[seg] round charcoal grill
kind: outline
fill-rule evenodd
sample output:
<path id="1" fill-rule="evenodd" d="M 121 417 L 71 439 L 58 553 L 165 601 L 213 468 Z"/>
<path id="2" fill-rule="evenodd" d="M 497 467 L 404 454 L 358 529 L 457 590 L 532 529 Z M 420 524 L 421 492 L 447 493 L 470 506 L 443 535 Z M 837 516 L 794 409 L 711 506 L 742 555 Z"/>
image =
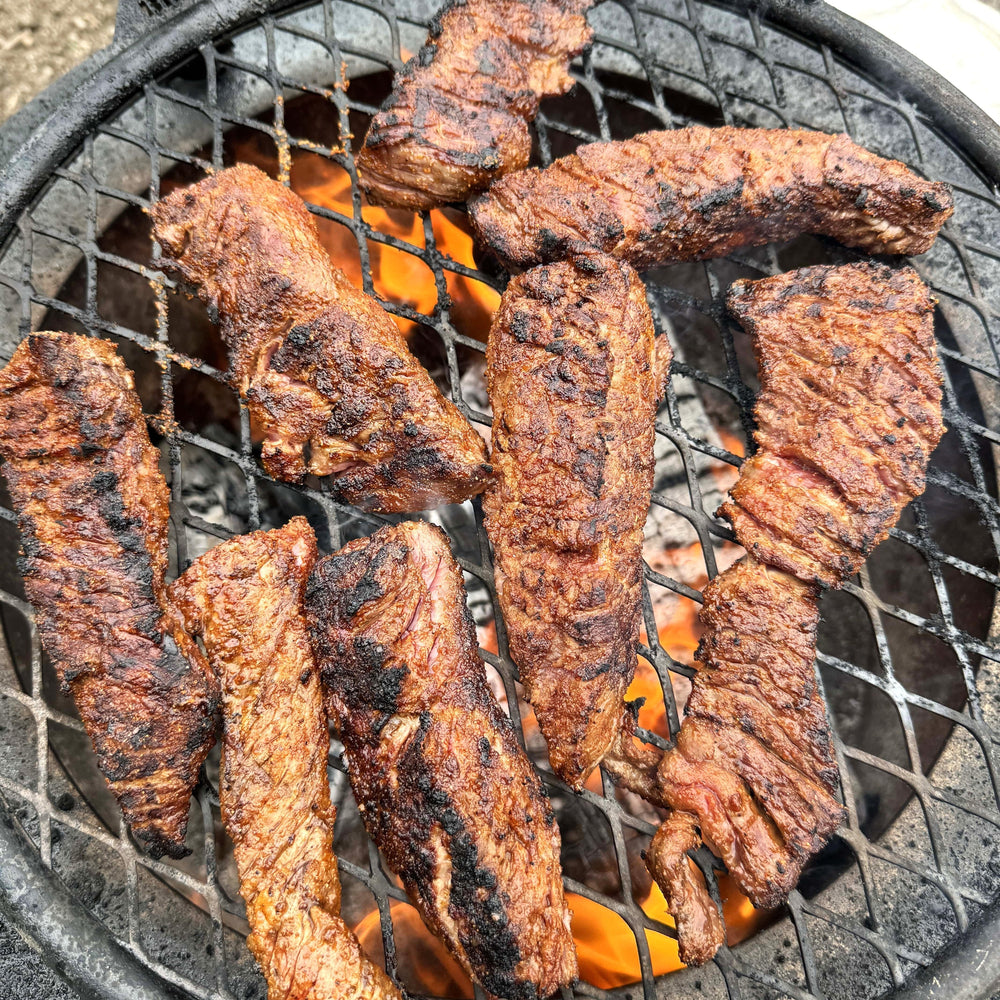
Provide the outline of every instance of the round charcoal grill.
<path id="1" fill-rule="evenodd" d="M 956 212 L 932 250 L 912 263 L 936 291 L 948 434 L 931 463 L 927 489 L 853 582 L 824 598 L 819 669 L 832 720 L 848 820 L 779 912 L 754 916 L 727 901 L 742 940 L 701 970 L 663 971 L 672 930 L 650 904 L 641 856 L 658 816 L 605 781 L 576 797 L 551 776 L 530 725 L 522 729 L 561 819 L 567 884 L 602 951 L 623 950 L 633 971 L 591 970 L 574 991 L 581 996 L 753 998 L 987 997 L 1000 982 L 1000 957 L 990 945 L 1000 924 L 1000 654 L 994 622 L 1000 552 L 997 465 L 1000 364 L 1000 132 L 964 98 L 907 54 L 821 3 L 605 0 L 591 12 L 597 43 L 572 69 L 580 84 L 570 96 L 545 102 L 535 124 L 536 160 L 544 164 L 584 142 L 697 123 L 836 130 L 955 188 Z M 208 315 L 161 273 L 142 209 L 171 187 L 246 158 L 303 192 L 346 267 L 406 325 L 414 349 L 471 420 L 488 427 L 481 338 L 506 276 L 491 260 L 473 258 L 457 209 L 411 217 L 362 207 L 351 153 L 404 55 L 419 48 L 438 0 L 323 0 L 274 11 L 266 1 L 123 0 L 114 46 L 62 80 L 0 132 L 4 160 L 17 151 L 0 183 L 0 359 L 32 328 L 79 330 L 114 341 L 136 375 L 154 440 L 162 449 L 172 497 L 172 574 L 220 539 L 306 513 L 326 551 L 380 524 L 318 490 L 273 483 L 258 466 L 247 412 L 223 381 L 225 355 Z M 14 563 L 18 533 L 5 495 L 1 495 L 0 550 L 0 908 L 82 994 L 106 998 L 263 998 L 265 986 L 243 942 L 246 929 L 231 852 L 221 828 L 212 760 L 195 799 L 185 861 L 155 862 L 136 851 L 94 766 L 81 726 L 40 649 Z M 657 269 L 645 275 L 655 318 L 677 348 L 668 393 L 657 420 L 657 485 L 647 527 L 645 625 L 639 668 L 665 724 L 648 738 L 661 742 L 678 728 L 677 702 L 691 673 L 690 643 L 675 634 L 696 612 L 700 586 L 739 553 L 727 528 L 712 517 L 750 431 L 756 371 L 746 338 L 725 316 L 721 298 L 732 280 L 858 257 L 834 243 L 805 238 L 716 261 Z M 346 917 L 412 994 L 463 995 L 361 828 L 337 753 L 330 760 Z M 492 571 L 478 503 L 428 514 L 446 528 L 462 563 L 489 670 L 519 725 L 517 693 L 500 622 L 494 632 Z M 704 849 L 696 857 L 714 891 L 732 894 Z M 407 290 L 421 280 L 432 294 L 412 301 Z"/>

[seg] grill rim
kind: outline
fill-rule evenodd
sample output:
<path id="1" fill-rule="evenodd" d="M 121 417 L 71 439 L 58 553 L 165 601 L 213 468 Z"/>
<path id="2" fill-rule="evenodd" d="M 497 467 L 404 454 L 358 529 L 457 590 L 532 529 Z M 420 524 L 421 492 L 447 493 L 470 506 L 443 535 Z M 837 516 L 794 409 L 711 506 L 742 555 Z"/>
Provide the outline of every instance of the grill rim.
<path id="1" fill-rule="evenodd" d="M 184 1000 L 187 994 L 178 992 L 119 944 L 104 925 L 71 894 L 55 872 L 41 864 L 39 855 L 12 815 L 7 799 L 0 794 L 0 912 L 46 963 L 87 1000 Z"/>
<path id="2" fill-rule="evenodd" d="M 16 149 L 0 177 L 0 249 L 6 245 L 16 221 L 45 187 L 45 178 L 73 152 L 89 131 L 111 116 L 145 84 L 203 45 L 242 27 L 253 19 L 310 5 L 313 0 L 222 0 L 165 10 L 163 16 L 150 20 L 147 33 L 115 43 L 50 86 L 0 130 L 0 150 Z M 44 864 L 0 795 L 0 910 L 28 941 L 40 946 L 43 959 L 85 996 L 118 1000 L 186 997 L 129 953 Z M 721 10 L 756 13 L 810 42 L 822 42 L 881 86 L 909 99 L 923 115 L 948 132 L 953 143 L 994 189 L 1000 186 L 1000 127 L 944 78 L 890 40 L 820 0 L 702 0 Z M 939 972 L 961 974 L 950 995 L 962 1000 L 989 997 L 1000 980 L 1000 956 L 975 967 L 984 943 L 994 941 L 1000 929 L 999 900 L 930 967 L 917 971 L 904 986 L 884 995 L 895 999 L 939 996 Z M 107 957 L 108 965 L 92 962 L 95 953 Z M 134 6 L 134 0 L 122 0 L 122 6 Z"/>
<path id="3" fill-rule="evenodd" d="M 293 9 L 302 3 L 270 0 L 214 0 L 209 4 L 199 3 L 153 20 L 148 31 L 120 46 L 114 43 L 77 69 L 91 75 L 75 70 L 56 81 L 0 130 L 0 150 L 11 150 L 8 165 L 0 175 L 0 249 L 8 243 L 16 218 L 39 192 L 38 175 L 51 173 L 78 145 L 88 131 L 114 113 L 137 89 L 170 66 L 180 56 L 256 17 Z M 708 0 L 718 8 L 759 13 L 796 32 L 828 45 L 841 56 L 871 74 L 881 86 L 894 89 L 925 110 L 969 153 L 994 187 L 1000 185 L 1000 126 L 945 78 L 888 38 L 820 0 Z M 66 114 L 67 108 L 79 109 L 76 114 Z"/>

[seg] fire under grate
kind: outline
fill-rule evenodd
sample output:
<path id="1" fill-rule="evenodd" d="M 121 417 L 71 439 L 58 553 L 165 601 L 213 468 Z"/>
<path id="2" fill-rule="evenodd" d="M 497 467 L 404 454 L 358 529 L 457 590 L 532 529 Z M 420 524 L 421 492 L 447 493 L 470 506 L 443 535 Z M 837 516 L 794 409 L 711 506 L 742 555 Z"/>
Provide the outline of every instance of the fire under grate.
<path id="1" fill-rule="evenodd" d="M 666 974 L 673 932 L 651 904 L 640 853 L 655 828 L 656 813 L 604 782 L 575 797 L 549 773 L 530 726 L 523 730 L 563 827 L 566 883 L 605 951 L 619 948 L 626 971 L 594 973 L 573 991 L 579 996 L 863 998 L 902 987 L 987 914 L 1000 893 L 1000 657 L 994 624 L 1000 545 L 997 478 L 1000 288 L 1000 201 L 968 150 L 916 105 L 774 15 L 706 0 L 608 1 L 591 12 L 597 42 L 572 69 L 580 84 L 569 97 L 546 101 L 535 125 L 537 163 L 546 163 L 583 142 L 696 123 L 846 130 L 857 142 L 954 186 L 957 210 L 932 250 L 912 262 L 939 298 L 938 337 L 945 373 L 946 438 L 931 464 L 928 489 L 856 579 L 824 600 L 819 668 L 834 727 L 848 821 L 780 912 L 755 919 L 728 900 L 749 937 L 704 968 Z M 247 411 L 223 381 L 225 355 L 206 314 L 158 269 L 142 209 L 170 187 L 247 158 L 304 194 L 328 242 L 409 331 L 414 348 L 470 420 L 488 429 L 481 339 L 506 277 L 491 261 L 474 259 L 459 210 L 406 215 L 362 208 L 351 152 L 404 56 L 420 46 L 436 2 L 320 2 L 257 18 L 186 53 L 90 131 L 16 219 L 0 261 L 0 357 L 32 328 L 82 330 L 115 341 L 135 375 L 171 488 L 173 573 L 218 540 L 305 513 L 327 551 L 381 524 L 316 489 L 273 483 L 257 464 Z M 198 791 L 189 837 L 193 855 L 179 863 L 153 862 L 135 850 L 92 762 L 81 726 L 44 659 L 14 564 L 18 532 L 5 498 L 0 514 L 0 605 L 9 654 L 0 647 L 0 796 L 42 863 L 157 982 L 202 998 L 262 998 L 265 986 L 243 942 L 246 927 L 231 855 L 221 829 L 213 766 Z M 657 487 L 647 529 L 645 627 L 639 667 L 651 697 L 643 720 L 663 723 L 658 740 L 679 727 L 675 694 L 684 695 L 700 586 L 739 553 L 727 528 L 712 517 L 747 441 L 756 382 L 747 338 L 725 317 L 721 299 L 732 280 L 859 256 L 826 240 L 803 239 L 714 261 L 656 269 L 644 274 L 657 323 L 678 349 L 657 427 Z M 338 755 L 329 771 L 339 814 L 336 836 L 348 922 L 364 924 L 366 944 L 415 995 L 461 995 L 462 985 L 445 967 L 360 826 Z M 464 570 L 486 661 L 519 726 L 517 693 L 502 628 L 493 630 L 493 575 L 477 502 L 430 515 L 447 529 Z M 696 858 L 715 889 L 714 861 L 704 849 Z M 407 289 L 419 285 L 432 294 L 407 305 Z"/>

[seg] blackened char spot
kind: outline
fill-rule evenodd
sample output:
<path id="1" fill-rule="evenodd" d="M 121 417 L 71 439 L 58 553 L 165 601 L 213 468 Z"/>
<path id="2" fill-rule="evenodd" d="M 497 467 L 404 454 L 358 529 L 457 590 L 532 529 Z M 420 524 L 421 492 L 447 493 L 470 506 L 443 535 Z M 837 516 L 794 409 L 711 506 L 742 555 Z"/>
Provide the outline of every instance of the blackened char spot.
<path id="1" fill-rule="evenodd" d="M 389 547 L 382 547 L 375 554 L 356 583 L 351 587 L 343 591 L 340 595 L 340 602 L 346 617 L 353 618 L 366 603 L 377 600 L 385 596 L 385 591 L 378 579 L 378 571 L 389 556 Z"/>
<path id="2" fill-rule="evenodd" d="M 524 311 L 515 312 L 512 317 L 509 325 L 509 329 L 513 337 L 520 343 L 524 343 L 529 339 L 530 319 L 530 314 Z"/>
<path id="3" fill-rule="evenodd" d="M 600 262 L 592 257 L 586 255 L 582 255 L 576 259 L 575 264 L 578 270 L 591 274 L 601 274 L 604 270 Z"/>
<path id="4" fill-rule="evenodd" d="M 366 674 L 381 673 L 385 658 L 385 648 L 379 643 L 365 636 L 358 636 L 353 639 L 353 650 L 359 665 Z M 403 676 L 407 672 L 403 669 Z M 395 709 L 395 702 L 391 708 Z"/>
<path id="5" fill-rule="evenodd" d="M 286 339 L 292 345 L 296 347 L 304 347 L 308 342 L 312 332 L 308 325 L 295 325 L 289 332 Z"/>
<path id="6" fill-rule="evenodd" d="M 364 656 L 370 656 L 369 663 L 379 658 L 380 666 L 359 671 L 352 671 L 349 677 L 343 678 L 341 685 L 345 701 L 355 710 L 370 711 L 377 713 L 379 718 L 375 728 L 377 733 L 397 711 L 399 698 L 408 670 L 406 666 L 383 668 L 380 663 L 384 658 L 384 649 L 369 641 L 368 651 L 362 651 L 357 644 L 362 640 L 355 639 L 355 651 L 365 663 Z"/>
<path id="7" fill-rule="evenodd" d="M 939 201 L 932 191 L 926 191 L 923 195 L 923 199 L 926 205 L 934 211 L 937 212 L 945 210 L 947 206 Z"/>
<path id="8" fill-rule="evenodd" d="M 537 240 L 538 256 L 548 260 L 557 259 L 565 255 L 568 241 L 547 227 L 543 227 L 539 230 Z"/>
<path id="9" fill-rule="evenodd" d="M 612 664 L 607 661 L 602 661 L 594 664 L 587 664 L 580 670 L 578 676 L 585 681 L 589 681 L 594 679 L 599 676 L 612 670 Z"/>
<path id="10" fill-rule="evenodd" d="M 692 206 L 694 210 L 705 216 L 712 214 L 716 210 L 723 207 L 741 196 L 744 186 L 744 179 L 741 177 L 736 180 L 713 191 L 696 200 Z"/>
<path id="11" fill-rule="evenodd" d="M 667 214 L 677 202 L 677 195 L 675 190 L 671 184 L 660 180 L 657 184 L 657 207 L 660 213 Z"/>
<path id="12" fill-rule="evenodd" d="M 38 558 L 41 554 L 41 546 L 37 536 L 37 530 L 34 520 L 30 517 L 26 515 L 22 515 L 19 519 L 19 526 L 21 534 L 22 551 L 25 557 L 32 558 Z"/>
<path id="13" fill-rule="evenodd" d="M 442 466 L 443 458 L 442 454 L 433 446 L 409 448 L 402 457 L 400 465 L 410 471 L 417 471 L 427 468 L 434 469 Z"/>
<path id="14" fill-rule="evenodd" d="M 450 837 L 451 883 L 449 914 L 458 922 L 460 940 L 485 989 L 496 995 L 531 1000 L 538 994 L 532 985 L 517 981 L 516 968 L 522 955 L 507 919 L 508 896 L 497 891 L 495 873 L 478 865 L 478 850 L 460 814 L 455 810 L 446 795 L 447 802 L 433 808 L 436 814 L 433 818 Z"/>
<path id="15" fill-rule="evenodd" d="M 97 473 L 90 479 L 90 485 L 97 499 L 97 508 L 100 515 L 110 529 L 115 541 L 122 549 L 123 561 L 127 574 L 142 589 L 144 597 L 153 602 L 154 598 L 152 591 L 153 573 L 151 558 L 146 548 L 141 522 L 136 518 L 130 517 L 126 512 L 117 474 L 109 469 Z"/>
<path id="16" fill-rule="evenodd" d="M 466 5 L 467 0 L 447 0 L 447 2 L 440 7 L 432 19 L 429 25 L 428 30 L 429 37 L 434 38 L 440 37 L 443 27 L 443 19 L 450 11 Z"/>

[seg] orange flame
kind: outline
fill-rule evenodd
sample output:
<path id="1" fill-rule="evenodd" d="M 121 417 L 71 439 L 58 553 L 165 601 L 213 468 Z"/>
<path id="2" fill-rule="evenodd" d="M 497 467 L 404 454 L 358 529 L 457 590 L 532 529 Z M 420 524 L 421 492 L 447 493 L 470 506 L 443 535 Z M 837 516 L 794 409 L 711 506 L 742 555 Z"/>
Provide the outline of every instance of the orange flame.
<path id="1" fill-rule="evenodd" d="M 406 903 L 394 901 L 389 905 L 396 947 L 396 971 L 400 983 L 408 992 L 458 1000 L 468 1000 L 474 995 L 471 980 L 447 949 L 427 928 L 414 907 Z M 355 931 L 364 953 L 377 960 L 383 950 L 379 910 L 375 909 L 357 924 Z"/>
<path id="2" fill-rule="evenodd" d="M 642 977 L 638 947 L 634 933 L 622 917 L 602 904 L 575 893 L 567 893 L 567 903 L 572 913 L 571 923 L 581 980 L 603 990 L 639 982 Z M 397 974 L 402 986 L 410 992 L 459 1000 L 469 1000 L 473 995 L 472 983 L 466 973 L 446 948 L 425 926 L 415 908 L 408 904 L 394 901 L 389 906 L 396 948 Z M 719 878 L 728 943 L 732 946 L 747 938 L 768 920 L 769 911 L 757 911 L 735 887 L 728 875 Z M 648 928 L 644 930 L 653 974 L 658 977 L 683 968 L 675 938 Z M 365 953 L 377 960 L 382 951 L 380 915 L 376 908 L 357 924 L 355 931 Z M 654 884 L 649 895 L 640 905 L 648 916 L 673 928 L 674 924 L 659 888 Z"/>
<path id="3" fill-rule="evenodd" d="M 434 273 L 415 252 L 370 239 L 367 245 L 373 289 L 380 298 L 409 307 L 428 316 L 439 305 L 439 292 Z M 308 202 L 353 219 L 354 205 L 349 172 L 316 153 L 299 152 L 294 159 L 290 177 L 292 188 Z M 499 294 L 484 282 L 444 269 L 444 285 L 450 300 L 449 317 L 458 332 L 485 342 L 492 316 L 499 305 Z M 436 250 L 459 265 L 475 268 L 473 239 L 464 215 L 451 209 L 430 211 L 431 234 Z M 427 238 L 420 215 L 412 211 L 381 208 L 362 200 L 361 217 L 374 231 L 393 237 L 418 251 L 427 250 Z M 361 254 L 354 231 L 339 222 L 317 218 L 320 238 L 335 264 L 345 272 L 352 283 L 363 289 Z M 405 336 L 412 333 L 418 324 L 404 317 L 394 317 Z"/>

